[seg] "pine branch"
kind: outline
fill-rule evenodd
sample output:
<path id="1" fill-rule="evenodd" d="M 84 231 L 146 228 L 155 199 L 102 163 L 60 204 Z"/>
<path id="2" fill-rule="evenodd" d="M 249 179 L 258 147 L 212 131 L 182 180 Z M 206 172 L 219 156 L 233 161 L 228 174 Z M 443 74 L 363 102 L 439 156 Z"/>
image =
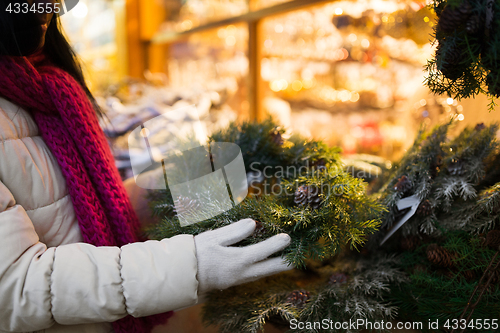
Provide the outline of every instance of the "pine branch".
<path id="1" fill-rule="evenodd" d="M 284 320 L 288 322 L 293 319 L 297 317 L 297 310 L 292 307 L 292 306 L 284 304 L 277 304 L 273 305 L 268 305 L 265 309 L 258 311 L 256 316 L 254 316 L 247 321 L 246 325 L 242 327 L 243 331 L 252 333 L 256 333 L 261 330 L 268 319 L 273 316 L 280 316 Z"/>
<path id="2" fill-rule="evenodd" d="M 406 281 L 405 275 L 395 267 L 400 265 L 399 259 L 393 256 L 384 256 L 363 260 L 357 265 L 353 264 L 353 269 L 345 272 L 350 276 L 345 282 L 332 284 L 325 283 L 336 270 L 335 266 L 341 263 L 345 265 L 346 258 L 339 258 L 330 265 L 323 265 L 316 269 L 311 267 L 318 282 L 311 283 L 308 276 L 298 271 L 285 273 L 223 291 L 214 292 L 210 294 L 203 310 L 204 323 L 218 325 L 221 332 L 256 332 L 262 329 L 266 323 L 276 323 L 283 327 L 289 327 L 289 322 L 293 319 L 305 322 L 319 322 L 326 318 L 336 322 L 342 322 L 351 319 L 364 319 L 376 321 L 393 319 L 397 314 L 397 308 L 386 300 L 390 286 L 396 286 Z M 303 307 L 289 302 L 289 295 L 295 290 L 305 288 L 311 295 Z M 302 332 L 311 332 L 315 330 L 306 329 Z"/>
<path id="3" fill-rule="evenodd" d="M 422 132 L 416 140 L 412 148 L 404 157 L 383 191 L 379 196 L 380 200 L 388 206 L 388 210 L 383 219 L 382 230 L 386 230 L 405 213 L 398 211 L 396 205 L 401 198 L 416 195 L 423 201 L 428 202 L 428 212 L 415 214 L 402 228 L 402 234 L 406 236 L 424 234 L 438 236 L 446 230 L 456 230 L 464 228 L 475 232 L 489 230 L 495 225 L 495 218 L 488 218 L 484 213 L 484 209 L 478 201 L 478 193 L 482 186 L 482 182 L 488 177 L 487 170 L 496 170 L 489 165 L 496 159 L 499 150 L 496 134 L 498 130 L 498 125 L 485 126 L 480 124 L 474 128 L 466 128 L 452 140 L 448 139 L 447 133 L 451 123 L 436 127 L 429 135 Z M 405 187 L 397 184 L 405 177 Z"/>
<path id="4" fill-rule="evenodd" d="M 494 251 L 483 246 L 480 238 L 461 229 L 460 231 L 446 231 L 439 239 L 430 239 L 426 242 L 412 251 L 403 252 L 400 265 L 409 275 L 410 280 L 408 284 L 403 284 L 398 288 L 393 288 L 391 292 L 391 301 L 396 305 L 400 306 L 400 318 L 405 320 L 438 319 L 444 320 L 456 318 L 461 314 L 468 301 L 469 297 L 476 286 L 480 277 L 492 258 Z M 500 310 L 500 288 L 496 286 L 490 288 L 484 299 L 477 306 L 472 319 L 496 317 Z M 426 252 L 430 243 L 434 243 L 440 241 L 440 247 L 449 253 L 454 253 L 452 268 L 437 267 L 435 262 L 431 262 Z"/>

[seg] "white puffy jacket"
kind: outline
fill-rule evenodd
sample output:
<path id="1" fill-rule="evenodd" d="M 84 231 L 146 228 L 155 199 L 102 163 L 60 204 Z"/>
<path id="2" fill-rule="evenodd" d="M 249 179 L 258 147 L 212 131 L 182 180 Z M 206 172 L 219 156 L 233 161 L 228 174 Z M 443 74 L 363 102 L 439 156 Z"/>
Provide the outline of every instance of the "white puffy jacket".
<path id="1" fill-rule="evenodd" d="M 132 244 L 121 247 L 96 247 L 83 243 L 74 210 L 65 181 L 56 160 L 40 136 L 38 129 L 29 113 L 4 99 L 0 98 L 0 332 L 93 333 L 106 333 L 114 331 L 110 323 L 130 314 L 139 317 L 189 306 L 197 302 L 197 262 L 193 237 L 188 235 L 177 236 L 166 240 Z"/>

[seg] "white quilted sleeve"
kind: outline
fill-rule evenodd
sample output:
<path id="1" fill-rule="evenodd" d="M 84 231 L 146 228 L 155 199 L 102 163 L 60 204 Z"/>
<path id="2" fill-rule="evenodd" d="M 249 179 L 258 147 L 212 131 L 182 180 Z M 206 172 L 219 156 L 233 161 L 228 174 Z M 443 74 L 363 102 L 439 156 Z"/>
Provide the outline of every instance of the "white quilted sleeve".
<path id="1" fill-rule="evenodd" d="M 146 316 L 196 304 L 198 283 L 196 279 L 197 265 L 193 236 L 183 235 L 163 240 L 132 244 L 122 247 L 95 247 L 91 245 L 78 243 L 51 248 L 40 242 L 32 223 L 22 206 L 17 205 L 9 189 L 0 181 L 0 331 L 33 331 L 46 329 L 57 323 L 65 325 L 104 322 L 111 322 L 130 314 L 134 316 Z"/>

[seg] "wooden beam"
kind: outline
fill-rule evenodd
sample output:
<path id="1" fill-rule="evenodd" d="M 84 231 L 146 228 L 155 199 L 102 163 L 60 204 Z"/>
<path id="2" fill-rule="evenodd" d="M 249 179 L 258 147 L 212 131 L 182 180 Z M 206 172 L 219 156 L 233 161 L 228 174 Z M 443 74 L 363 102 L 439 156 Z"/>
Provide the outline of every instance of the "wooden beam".
<path id="1" fill-rule="evenodd" d="M 154 73 L 159 72 L 166 72 L 166 62 L 169 45 L 163 44 L 151 44 L 149 42 L 154 35 L 159 29 L 162 23 L 167 19 L 168 15 L 167 9 L 161 0 L 151 0 L 147 1 L 141 0 L 140 7 L 140 20 L 141 24 L 140 28 L 141 40 L 145 48 L 145 57 L 146 61 L 145 68 Z"/>
<path id="2" fill-rule="evenodd" d="M 169 45 L 155 44 L 148 44 L 148 60 L 147 69 L 153 73 L 164 73 L 168 74 L 167 60 L 169 53 Z"/>
<path id="3" fill-rule="evenodd" d="M 115 13 L 116 23 L 116 36 L 115 34 L 116 41 L 117 51 L 116 49 L 118 78 L 120 80 L 127 76 L 129 72 L 129 61 L 127 47 L 127 30 L 126 9 L 126 5 L 124 0 L 119 0 L 117 1 L 113 1 L 113 9 Z"/>
<path id="4" fill-rule="evenodd" d="M 194 33 L 208 30 L 223 26 L 244 22 L 251 23 L 272 15 L 276 15 L 285 13 L 299 9 L 328 2 L 332 2 L 332 0 L 295 0 L 283 3 L 256 11 L 252 11 L 239 16 L 229 18 L 218 21 L 208 23 L 183 32 L 159 32 L 152 37 L 151 42 L 156 44 L 169 43 L 176 41 L 186 36 Z"/>
<path id="5" fill-rule="evenodd" d="M 126 0 L 126 34 L 128 54 L 128 75 L 137 78 L 142 78 L 147 60 L 146 59 L 146 49 L 145 44 L 142 40 L 141 37 L 140 6 L 140 0 Z"/>
<path id="6" fill-rule="evenodd" d="M 141 39 L 144 41 L 149 41 L 158 31 L 160 26 L 167 18 L 167 8 L 163 5 L 161 1 L 155 0 L 154 1 L 150 0 L 147 1 L 141 0 L 140 5 L 140 16 L 141 28 L 140 26 Z"/>
<path id="7" fill-rule="evenodd" d="M 249 59 L 248 91 L 249 115 L 251 120 L 261 120 L 264 118 L 262 105 L 263 95 L 263 88 L 261 76 L 261 65 L 262 55 L 261 51 L 262 47 L 262 39 L 263 35 L 261 30 L 262 24 L 262 20 L 255 21 L 248 22 L 249 30 L 248 57 Z"/>

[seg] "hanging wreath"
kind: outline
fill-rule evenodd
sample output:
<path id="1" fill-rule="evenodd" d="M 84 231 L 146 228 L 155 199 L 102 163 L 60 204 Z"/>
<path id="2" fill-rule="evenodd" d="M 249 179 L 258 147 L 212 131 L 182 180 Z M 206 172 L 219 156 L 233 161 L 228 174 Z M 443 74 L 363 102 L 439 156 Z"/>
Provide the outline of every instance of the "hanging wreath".
<path id="1" fill-rule="evenodd" d="M 433 6 L 439 21 L 435 26 L 434 35 L 437 45 L 435 57 L 429 61 L 426 68 L 428 73 L 426 84 L 432 91 L 438 94 L 446 94 L 457 99 L 472 97 L 480 93 L 488 95 L 491 99 L 490 108 L 495 105 L 493 99 L 500 96 L 500 44 L 500 1 L 490 0 L 434 0 Z"/>

